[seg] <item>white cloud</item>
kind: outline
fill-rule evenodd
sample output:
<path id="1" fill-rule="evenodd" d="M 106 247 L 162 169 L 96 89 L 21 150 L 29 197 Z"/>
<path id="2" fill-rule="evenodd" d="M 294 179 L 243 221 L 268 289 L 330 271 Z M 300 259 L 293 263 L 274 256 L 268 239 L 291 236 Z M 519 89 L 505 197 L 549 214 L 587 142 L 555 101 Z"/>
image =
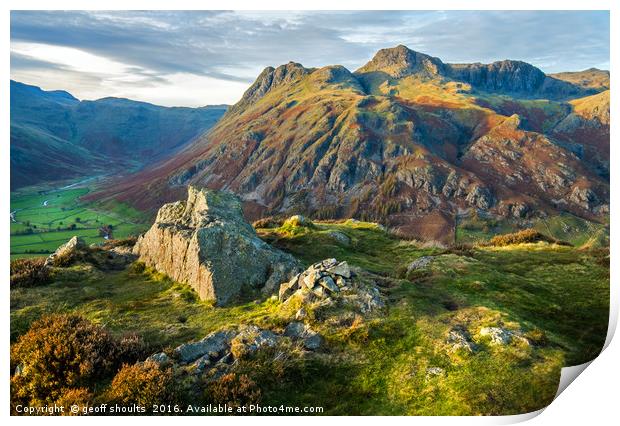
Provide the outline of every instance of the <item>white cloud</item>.
<path id="1" fill-rule="evenodd" d="M 115 75 L 122 75 L 128 72 L 130 66 L 122 63 L 75 48 L 48 44 L 21 42 L 11 42 L 11 52 L 36 60 L 53 63 L 79 72 L 92 73 Z"/>
<path id="2" fill-rule="evenodd" d="M 244 83 L 222 80 L 209 77 L 185 73 L 178 73 L 164 76 L 166 83 L 147 88 L 141 87 L 133 87 L 124 92 L 123 97 L 142 100 L 163 106 L 204 106 L 208 104 L 232 104 L 239 100 L 248 86 Z"/>

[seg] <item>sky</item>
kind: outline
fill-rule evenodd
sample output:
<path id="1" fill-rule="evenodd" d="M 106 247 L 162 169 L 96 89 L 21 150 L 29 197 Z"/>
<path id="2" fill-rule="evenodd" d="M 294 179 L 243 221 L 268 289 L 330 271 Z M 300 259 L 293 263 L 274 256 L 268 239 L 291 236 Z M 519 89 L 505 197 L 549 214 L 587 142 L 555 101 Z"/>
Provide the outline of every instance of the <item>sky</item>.
<path id="1" fill-rule="evenodd" d="M 11 78 L 49 90 L 67 90 L 79 99 L 96 99 L 110 96 L 123 97 L 168 106 L 198 106 L 235 103 L 264 68 L 294 61 L 310 67 L 340 64 L 353 71 L 369 61 L 378 49 L 403 44 L 414 50 L 436 56 L 449 63 L 476 62 L 486 63 L 506 59 L 524 60 L 548 73 L 581 70 L 593 67 L 609 70 L 609 12 L 601 11 L 290 11 L 283 12 L 215 11 L 11 11 Z"/>

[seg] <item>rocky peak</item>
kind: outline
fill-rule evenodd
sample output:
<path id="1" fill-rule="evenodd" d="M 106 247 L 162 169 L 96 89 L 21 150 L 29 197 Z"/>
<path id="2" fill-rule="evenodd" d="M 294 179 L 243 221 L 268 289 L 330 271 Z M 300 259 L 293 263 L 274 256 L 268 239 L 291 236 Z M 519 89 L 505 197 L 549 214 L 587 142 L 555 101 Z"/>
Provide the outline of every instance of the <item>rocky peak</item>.
<path id="1" fill-rule="evenodd" d="M 229 110 L 230 114 L 242 110 L 255 103 L 268 93 L 278 87 L 295 81 L 310 73 L 310 70 L 298 63 L 292 62 L 281 65 L 276 68 L 269 66 L 262 71 L 255 81 L 246 91 L 240 101 Z"/>
<path id="2" fill-rule="evenodd" d="M 449 73 L 451 78 L 469 83 L 476 88 L 488 91 L 519 92 L 536 92 L 541 88 L 547 76 L 539 69 L 532 65 L 525 62 L 512 60 L 504 60 L 486 64 L 479 63 L 467 64 L 453 64 L 449 65 L 450 72 Z"/>
<path id="3" fill-rule="evenodd" d="M 356 71 L 356 74 L 360 74 L 372 72 L 383 72 L 394 78 L 400 78 L 414 74 L 420 74 L 426 76 L 436 76 L 442 74 L 444 70 L 444 65 L 440 59 L 418 52 L 412 50 L 403 45 L 392 48 L 381 49 L 375 55 L 372 60 Z"/>

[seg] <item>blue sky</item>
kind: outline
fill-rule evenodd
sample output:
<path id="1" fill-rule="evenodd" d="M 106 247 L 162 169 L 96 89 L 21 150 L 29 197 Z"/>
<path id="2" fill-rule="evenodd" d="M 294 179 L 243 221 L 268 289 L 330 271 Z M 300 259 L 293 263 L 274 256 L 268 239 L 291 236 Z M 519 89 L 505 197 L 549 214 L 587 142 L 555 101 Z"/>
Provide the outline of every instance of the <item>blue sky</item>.
<path id="1" fill-rule="evenodd" d="M 209 104 L 234 103 L 264 67 L 278 65 L 293 60 L 311 68 L 340 63 L 353 71 L 363 65 L 381 48 L 404 44 L 413 49 L 439 57 L 445 62 L 489 62 L 505 59 L 516 59 L 530 62 L 546 72 L 571 71 L 595 67 L 609 69 L 609 13 L 604 11 L 292 11 L 285 12 L 183 11 L 88 11 L 12 11 L 11 16 L 11 78 L 48 89 L 65 89 L 81 99 L 94 99 L 109 96 L 118 96 L 165 105 L 199 106 Z"/>

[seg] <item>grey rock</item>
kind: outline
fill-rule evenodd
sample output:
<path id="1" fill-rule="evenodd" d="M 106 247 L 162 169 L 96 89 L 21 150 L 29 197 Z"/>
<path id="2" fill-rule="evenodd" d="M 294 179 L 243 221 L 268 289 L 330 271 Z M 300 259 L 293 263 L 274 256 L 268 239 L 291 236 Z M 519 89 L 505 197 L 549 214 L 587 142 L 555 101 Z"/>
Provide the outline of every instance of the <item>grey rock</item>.
<path id="1" fill-rule="evenodd" d="M 341 245 L 348 246 L 351 244 L 351 239 L 345 234 L 341 232 L 337 231 L 331 231 L 327 234 Z"/>
<path id="2" fill-rule="evenodd" d="M 587 188 L 582 188 L 575 186 L 572 191 L 569 197 L 569 200 L 586 210 L 591 210 L 599 201 L 598 197 L 591 189 Z"/>
<path id="3" fill-rule="evenodd" d="M 301 286 L 311 290 L 315 287 L 315 285 L 320 278 L 320 273 L 313 268 L 315 267 L 311 267 L 303 273 L 300 278 L 300 284 Z"/>
<path id="4" fill-rule="evenodd" d="M 231 347 L 237 348 L 234 351 L 236 356 L 239 353 L 253 353 L 264 347 L 274 347 L 278 341 L 278 336 L 271 331 L 262 329 L 255 325 L 250 325 L 243 328 L 231 341 Z"/>
<path id="5" fill-rule="evenodd" d="M 346 286 L 346 280 L 341 276 L 337 276 L 336 279 L 336 284 L 342 291 Z"/>
<path id="6" fill-rule="evenodd" d="M 231 193 L 207 190 L 201 190 L 189 186 L 187 201 L 165 204 L 159 211 L 154 225 L 136 242 L 133 251 L 146 265 L 166 274 L 176 281 L 186 283 L 196 290 L 201 300 L 212 300 L 218 305 L 224 305 L 240 293 L 242 286 L 247 285 L 257 288 L 268 285 L 271 291 L 275 290 L 277 284 L 290 278 L 298 271 L 298 263 L 293 257 L 274 248 L 260 239 L 250 224 L 244 220 L 240 199 Z"/>
<path id="7" fill-rule="evenodd" d="M 300 274 L 297 274 L 289 281 L 285 283 L 281 284 L 279 291 L 278 297 L 280 301 L 284 301 L 294 294 L 299 288 L 299 282 Z"/>
<path id="8" fill-rule="evenodd" d="M 174 352 L 180 363 L 188 363 L 208 354 L 212 357 L 217 357 L 222 352 L 226 350 L 229 346 L 234 333 L 230 331 L 219 331 L 210 334 L 201 340 L 196 342 L 186 343 L 175 348 Z"/>
<path id="9" fill-rule="evenodd" d="M 77 236 L 73 236 L 68 242 L 62 245 L 52 254 L 46 259 L 45 264 L 47 266 L 55 266 L 56 260 L 59 259 L 67 259 L 75 255 L 79 252 L 89 250 L 89 247 L 82 238 Z"/>
<path id="10" fill-rule="evenodd" d="M 203 371 L 212 364 L 211 357 L 208 353 L 199 358 L 195 361 L 192 363 L 192 367 L 195 369 L 195 373 L 200 373 Z"/>
<path id="11" fill-rule="evenodd" d="M 322 343 L 322 339 L 320 335 L 313 330 L 308 326 L 300 322 L 292 322 L 287 326 L 285 330 L 284 335 L 290 337 L 294 339 L 301 339 L 303 344 L 306 349 L 313 350 L 319 348 Z"/>
<path id="12" fill-rule="evenodd" d="M 429 379 L 433 377 L 442 376 L 444 373 L 444 369 L 443 369 L 439 367 L 431 367 L 426 369 L 426 378 Z"/>
<path id="13" fill-rule="evenodd" d="M 161 353 L 156 353 L 148 357 L 146 361 L 150 361 L 154 362 L 158 364 L 166 364 L 170 362 L 171 362 L 171 360 L 169 356 L 165 353 L 163 352 L 159 352 Z"/>
<path id="14" fill-rule="evenodd" d="M 328 258 L 330 259 L 326 259 L 316 265 L 319 265 L 318 268 L 323 269 L 328 269 L 336 265 L 337 265 L 338 261 L 334 258 Z"/>
<path id="15" fill-rule="evenodd" d="M 491 343 L 495 345 L 504 345 L 510 343 L 513 334 L 511 331 L 504 329 L 500 327 L 482 327 L 479 332 L 480 336 L 488 337 L 491 339 Z"/>
<path id="16" fill-rule="evenodd" d="M 450 346 L 449 352 L 456 352 L 460 350 L 463 350 L 470 353 L 474 351 L 474 346 L 471 341 L 471 337 L 467 331 L 464 327 L 455 327 L 449 331 L 448 336 L 446 341 Z"/>
<path id="17" fill-rule="evenodd" d="M 323 298 L 326 294 L 325 288 L 319 285 L 318 285 L 311 289 L 311 290 L 313 294 L 320 298 Z"/>
<path id="18" fill-rule="evenodd" d="M 337 275 L 348 279 L 352 277 L 351 269 L 346 261 L 344 261 L 335 265 L 328 268 L 327 267 L 327 272 L 333 275 Z"/>
<path id="19" fill-rule="evenodd" d="M 407 272 L 409 272 L 427 267 L 433 261 L 434 257 L 432 256 L 423 256 L 419 258 L 410 263 L 407 267 Z"/>
<path id="20" fill-rule="evenodd" d="M 318 280 L 318 284 L 324 288 L 330 291 L 335 292 L 339 292 L 340 290 L 339 288 L 334 281 L 330 276 L 323 276 Z"/>
<path id="21" fill-rule="evenodd" d="M 317 333 L 314 334 L 309 336 L 305 338 L 304 338 L 303 342 L 306 349 L 312 350 L 316 350 L 317 349 L 321 346 L 322 342 L 322 340 L 321 336 Z"/>
<path id="22" fill-rule="evenodd" d="M 295 315 L 295 319 L 298 321 L 301 321 L 307 318 L 308 315 L 306 310 L 302 307 L 297 311 Z"/>

